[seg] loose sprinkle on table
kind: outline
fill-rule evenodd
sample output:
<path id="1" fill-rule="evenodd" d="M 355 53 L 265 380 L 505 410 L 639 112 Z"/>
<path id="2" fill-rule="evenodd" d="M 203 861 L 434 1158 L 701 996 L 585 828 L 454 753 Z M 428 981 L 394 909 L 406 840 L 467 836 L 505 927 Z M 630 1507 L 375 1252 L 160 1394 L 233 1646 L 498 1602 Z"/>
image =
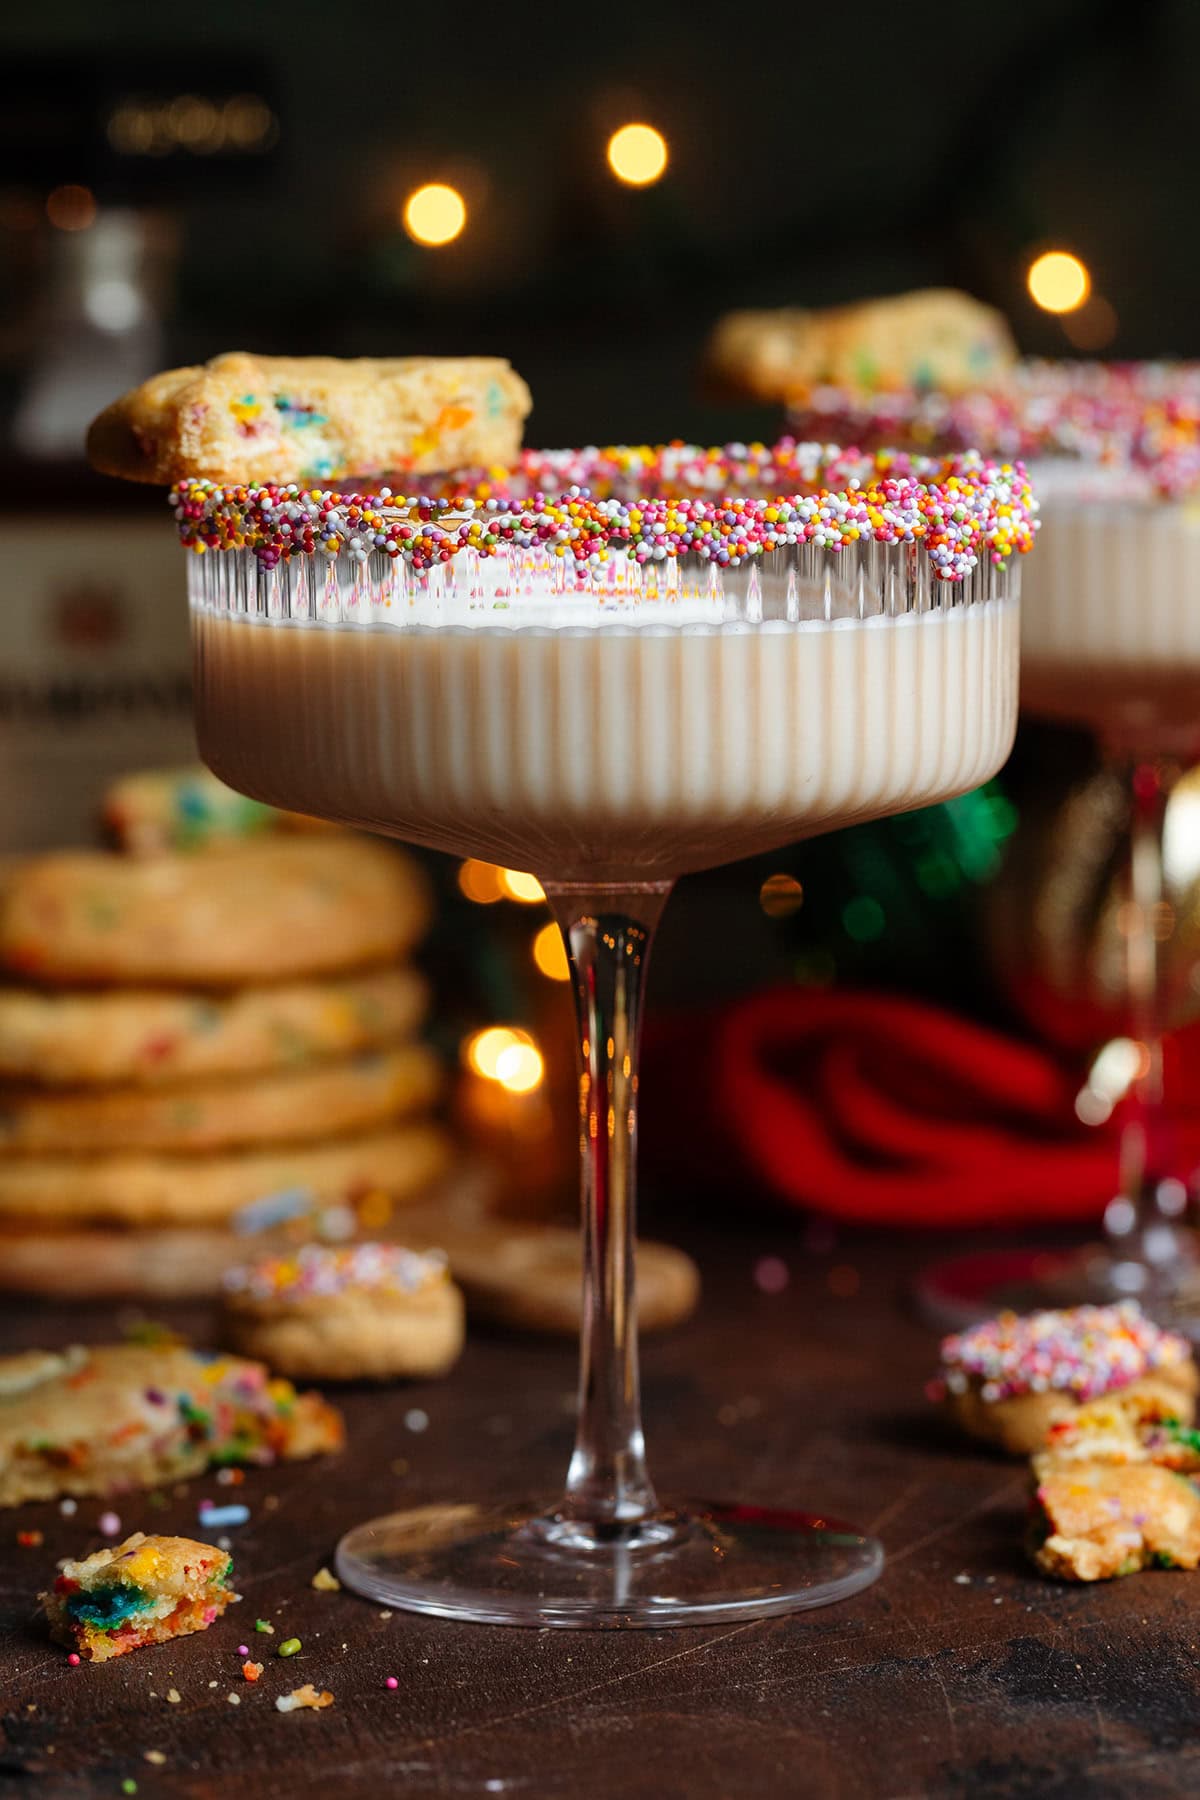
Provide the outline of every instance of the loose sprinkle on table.
<path id="1" fill-rule="evenodd" d="M 327 1567 L 322 1566 L 313 1576 L 310 1585 L 314 1590 L 331 1592 L 340 1590 L 341 1583 L 330 1571 Z"/>
<path id="2" fill-rule="evenodd" d="M 247 1659 L 242 1666 L 242 1673 L 247 1682 L 257 1682 L 263 1672 L 264 1664 Z"/>
<path id="3" fill-rule="evenodd" d="M 212 1530 L 244 1524 L 250 1520 L 250 1508 L 241 1502 L 218 1507 L 209 1502 L 201 1502 L 198 1514 L 201 1525 Z"/>
<path id="4" fill-rule="evenodd" d="M 102 1535 L 108 1538 L 115 1538 L 120 1535 L 122 1528 L 122 1522 L 120 1516 L 114 1511 L 108 1510 L 100 1514 L 97 1523 L 97 1528 Z"/>
<path id="5" fill-rule="evenodd" d="M 282 1658 L 286 1658 L 294 1656 L 300 1652 L 302 1647 L 301 1640 L 297 1637 L 291 1637 L 282 1641 L 278 1648 L 277 1655 Z"/>
<path id="6" fill-rule="evenodd" d="M 388 1690 L 396 1690 L 399 1684 L 398 1679 L 394 1676 L 389 1676 L 386 1680 L 385 1685 Z"/>
<path id="7" fill-rule="evenodd" d="M 81 1658 L 77 1652 L 70 1652 L 67 1659 L 69 1665 L 73 1667 L 80 1666 Z"/>
<path id="8" fill-rule="evenodd" d="M 262 1633 L 274 1634 L 275 1628 L 272 1624 L 258 1617 L 255 1621 L 255 1632 Z"/>
<path id="9" fill-rule="evenodd" d="M 16 1541 L 19 1547 L 40 1547 L 44 1541 L 44 1533 L 38 1529 L 20 1530 L 16 1533 Z"/>

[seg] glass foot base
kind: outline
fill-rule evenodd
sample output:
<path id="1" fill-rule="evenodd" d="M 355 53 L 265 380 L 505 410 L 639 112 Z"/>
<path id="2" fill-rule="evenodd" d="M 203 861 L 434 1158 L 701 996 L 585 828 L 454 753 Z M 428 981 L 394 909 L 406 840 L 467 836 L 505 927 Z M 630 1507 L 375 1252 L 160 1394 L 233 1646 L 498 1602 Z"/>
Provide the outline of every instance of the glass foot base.
<path id="1" fill-rule="evenodd" d="M 339 1544 L 335 1568 L 344 1585 L 380 1603 L 436 1616 L 496 1624 L 577 1628 L 656 1628 L 752 1619 L 826 1605 L 846 1598 L 876 1581 L 884 1563 L 880 1543 L 824 1516 L 749 1507 L 698 1506 L 660 1512 L 646 1522 L 609 1528 L 587 1527 L 541 1507 L 462 1504 L 418 1507 L 376 1519 L 349 1532 Z"/>
<path id="2" fill-rule="evenodd" d="M 1098 1244 L 1074 1250 L 1033 1250 L 982 1252 L 949 1259 L 925 1269 L 915 1282 L 915 1299 L 924 1317 L 941 1330 L 962 1330 L 1007 1308 L 1019 1312 L 1137 1299 L 1148 1315 L 1200 1342 L 1200 1265 L 1188 1236 L 1181 1232 L 1175 1261 L 1160 1264 Z"/>

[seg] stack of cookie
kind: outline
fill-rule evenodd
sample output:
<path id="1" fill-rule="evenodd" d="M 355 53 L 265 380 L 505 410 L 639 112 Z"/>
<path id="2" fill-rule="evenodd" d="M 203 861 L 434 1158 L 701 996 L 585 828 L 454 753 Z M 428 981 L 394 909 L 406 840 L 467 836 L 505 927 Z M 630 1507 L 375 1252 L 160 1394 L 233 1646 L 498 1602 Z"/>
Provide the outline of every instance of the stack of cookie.
<path id="1" fill-rule="evenodd" d="M 191 774 L 135 784 L 105 805 L 126 842 L 122 851 L 58 852 L 8 869 L 0 909 L 0 1278 L 9 1290 L 78 1294 L 203 1292 L 215 1289 L 241 1220 L 292 1205 L 312 1212 L 375 1196 L 385 1205 L 427 1195 L 450 1165 L 450 1140 L 429 1115 L 441 1087 L 438 1060 L 415 1036 L 427 1004 L 426 984 L 406 960 L 429 920 L 429 897 L 419 867 L 388 845 L 332 830 L 280 830 L 269 814 L 232 817 L 205 776 Z M 198 797 L 211 807 L 212 830 L 198 824 Z M 197 849 L 181 850 L 180 818 Z"/>

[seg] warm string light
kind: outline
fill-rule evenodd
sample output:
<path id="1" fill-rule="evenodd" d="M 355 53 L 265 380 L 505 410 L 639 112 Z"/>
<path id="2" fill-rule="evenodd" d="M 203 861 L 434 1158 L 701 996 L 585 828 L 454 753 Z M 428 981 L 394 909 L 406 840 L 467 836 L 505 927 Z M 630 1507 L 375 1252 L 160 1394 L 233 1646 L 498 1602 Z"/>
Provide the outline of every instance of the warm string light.
<path id="1" fill-rule="evenodd" d="M 1061 250 L 1050 250 L 1036 257 L 1027 271 L 1027 286 L 1031 297 L 1042 310 L 1057 314 L 1072 313 L 1085 304 L 1091 291 L 1091 277 L 1086 265 L 1074 254 Z"/>
<path id="2" fill-rule="evenodd" d="M 496 1025 L 475 1032 L 464 1044 L 462 1053 L 468 1067 L 483 1079 L 494 1082 L 513 1093 L 529 1093 L 540 1085 L 544 1075 L 544 1061 L 531 1035 L 518 1028 Z"/>
<path id="3" fill-rule="evenodd" d="M 771 918 L 786 918 L 800 909 L 804 898 L 802 884 L 792 875 L 780 872 L 768 877 L 762 884 L 759 895 L 760 905 L 764 913 Z"/>
<path id="4" fill-rule="evenodd" d="M 553 981 L 564 982 L 570 978 L 570 969 L 562 935 L 556 923 L 552 921 L 541 928 L 533 939 L 532 954 L 535 965 L 541 974 Z"/>
<path id="5" fill-rule="evenodd" d="M 91 190 L 85 186 L 67 183 L 52 190 L 46 199 L 46 213 L 51 225 L 60 230 L 70 232 L 86 230 L 95 222 L 97 208 L 95 198 Z"/>
<path id="6" fill-rule="evenodd" d="M 459 867 L 458 884 L 464 896 L 478 904 L 491 904 L 501 899 L 508 899 L 523 904 L 542 904 L 545 900 L 545 892 L 537 878 L 524 871 L 505 868 L 475 859 L 468 859 Z"/>
<path id="7" fill-rule="evenodd" d="M 442 247 L 454 241 L 462 234 L 467 222 L 467 207 L 462 195 L 452 186 L 442 183 L 428 183 L 414 190 L 408 197 L 403 207 L 402 220 L 406 232 L 413 241 L 425 247 Z"/>
<path id="8" fill-rule="evenodd" d="M 669 155 L 666 140 L 660 132 L 648 124 L 635 122 L 622 126 L 611 135 L 607 147 L 607 160 L 612 173 L 625 185 L 640 187 L 648 186 L 658 181 L 666 171 Z"/>
<path id="9" fill-rule="evenodd" d="M 110 114 L 106 130 L 110 146 L 118 155 L 162 157 L 179 150 L 197 156 L 260 153 L 272 147 L 278 136 L 278 123 L 272 110 L 260 96 L 240 93 L 220 102 L 188 93 L 164 102 L 150 102 L 134 99 L 124 101 Z"/>

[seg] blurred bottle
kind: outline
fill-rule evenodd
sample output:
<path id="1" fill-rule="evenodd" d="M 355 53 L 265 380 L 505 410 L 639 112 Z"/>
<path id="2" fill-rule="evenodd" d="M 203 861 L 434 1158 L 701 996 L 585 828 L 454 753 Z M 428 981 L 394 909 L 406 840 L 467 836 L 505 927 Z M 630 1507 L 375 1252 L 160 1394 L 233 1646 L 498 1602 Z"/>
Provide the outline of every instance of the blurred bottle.
<path id="1" fill-rule="evenodd" d="M 175 231 L 164 214 L 128 209 L 99 209 L 86 187 L 63 187 L 50 196 L 52 229 L 44 271 L 44 290 L 34 312 L 37 321 L 29 373 L 13 420 L 12 439 L 17 454 L 38 459 L 77 459 L 88 423 L 114 396 L 146 379 L 163 365 L 163 319 L 176 254 Z"/>

